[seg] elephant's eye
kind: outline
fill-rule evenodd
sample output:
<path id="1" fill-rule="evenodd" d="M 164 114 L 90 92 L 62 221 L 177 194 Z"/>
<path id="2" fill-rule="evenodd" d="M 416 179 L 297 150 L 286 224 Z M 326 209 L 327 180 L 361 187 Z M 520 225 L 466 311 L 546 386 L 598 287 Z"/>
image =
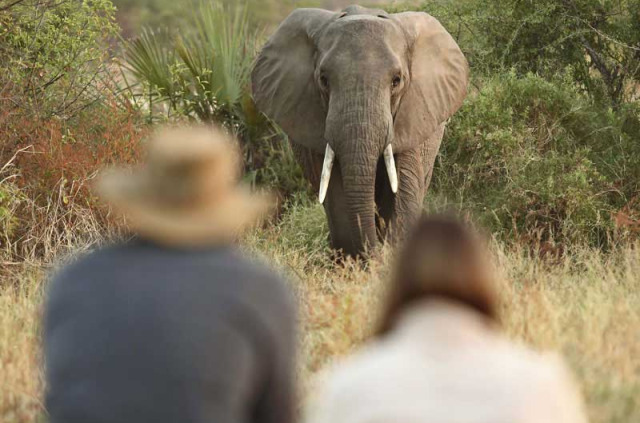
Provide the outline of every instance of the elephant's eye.
<path id="1" fill-rule="evenodd" d="M 323 89 L 327 89 L 329 84 L 327 77 L 325 75 L 321 75 L 319 79 L 320 84 Z"/>
<path id="2" fill-rule="evenodd" d="M 399 75 L 397 75 L 393 77 L 392 82 L 392 87 L 396 88 L 397 87 L 400 85 L 401 81 L 401 76 Z"/>

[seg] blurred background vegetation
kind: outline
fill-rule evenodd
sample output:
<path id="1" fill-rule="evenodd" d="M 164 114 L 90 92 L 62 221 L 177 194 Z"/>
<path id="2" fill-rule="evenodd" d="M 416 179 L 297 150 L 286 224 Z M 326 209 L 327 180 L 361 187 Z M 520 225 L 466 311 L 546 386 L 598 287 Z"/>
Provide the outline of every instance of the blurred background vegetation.
<path id="1" fill-rule="evenodd" d="M 187 120 L 221 123 L 238 135 L 245 154 L 245 179 L 255 186 L 266 186 L 279 192 L 282 205 L 314 202 L 310 191 L 282 133 L 254 109 L 248 82 L 253 57 L 270 32 L 295 6 L 342 8 L 345 1 L 251 0 L 241 3 L 230 0 L 181 2 L 157 0 L 0 0 L 0 219 L 3 243 L 12 256 L 46 256 L 57 244 L 70 245 L 114 225 L 108 211 L 99 206 L 87 188 L 96 171 L 105 164 L 137 161 L 142 141 L 157 123 Z M 504 240 L 539 245 L 543 243 L 561 247 L 578 243 L 605 248 L 637 237 L 640 228 L 640 4 L 637 0 L 427 0 L 419 1 L 362 1 L 392 11 L 423 10 L 437 17 L 454 36 L 469 59 L 473 74 L 468 100 L 450 122 L 425 206 L 431 210 L 453 209 L 462 212 Z M 74 230 L 81 221 L 87 231 Z"/>
<path id="2" fill-rule="evenodd" d="M 118 9 L 117 17 L 126 38 L 137 35 L 142 28 L 146 26 L 154 27 L 179 25 L 190 20 L 192 11 L 189 7 L 184 6 L 189 2 L 179 2 L 168 0 L 114 0 L 114 4 Z M 225 7 L 235 7 L 239 4 L 245 5 L 249 13 L 249 20 L 252 25 L 257 25 L 268 30 L 273 28 L 293 10 L 300 7 L 317 7 L 332 10 L 338 10 L 354 3 L 353 1 L 337 0 L 218 0 L 212 2 L 217 5 Z M 389 6 L 394 7 L 420 4 L 419 1 L 386 0 L 364 0 L 359 2 L 354 2 L 364 6 L 381 7 Z"/>
<path id="3" fill-rule="evenodd" d="M 373 260 L 366 269 L 351 262 L 337 267 L 328 251 L 326 219 L 292 155 L 285 136 L 254 109 L 247 80 L 255 53 L 275 26 L 296 6 L 343 7 L 348 1 L 246 0 L 246 4 L 229 0 L 0 0 L 0 331 L 0 367 L 12 384 L 0 383 L 0 420 L 22 422 L 44 421 L 39 319 L 45 268 L 66 254 L 121 235 L 123 224 L 95 199 L 89 188 L 97 171 L 106 165 L 138 162 L 145 139 L 158 123 L 198 121 L 217 122 L 238 135 L 244 155 L 245 180 L 255 187 L 266 187 L 279 193 L 281 212 L 270 224 L 248 235 L 247 244 L 289 272 L 301 301 L 305 374 L 314 372 L 335 355 L 344 354 L 362 339 L 377 307 L 379 282 L 387 277 L 389 250 L 385 248 L 383 261 Z M 640 229 L 640 6 L 638 0 L 470 0 L 363 1 L 391 11 L 422 10 L 436 16 L 455 37 L 469 60 L 473 76 L 467 100 L 449 123 L 425 203 L 426 210 L 457 210 L 496 236 L 493 258 L 509 284 L 503 284 L 504 325 L 510 336 L 540 346 L 561 349 L 576 372 L 587 398 L 591 422 L 639 422 L 638 333 L 638 236 Z"/>

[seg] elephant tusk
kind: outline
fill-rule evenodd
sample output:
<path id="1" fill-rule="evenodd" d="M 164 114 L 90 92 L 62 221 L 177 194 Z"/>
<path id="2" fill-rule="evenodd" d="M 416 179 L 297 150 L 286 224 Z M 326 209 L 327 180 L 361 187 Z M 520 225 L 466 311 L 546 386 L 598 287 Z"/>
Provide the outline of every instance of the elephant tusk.
<path id="1" fill-rule="evenodd" d="M 393 153 L 392 145 L 390 144 L 384 149 L 384 160 L 391 187 L 391 189 L 394 194 L 397 193 L 398 187 L 398 179 L 396 167 L 394 158 Z"/>
<path id="2" fill-rule="evenodd" d="M 335 154 L 333 150 L 327 142 L 321 176 L 319 194 L 319 201 L 322 205 L 325 199 L 331 175 Z"/>

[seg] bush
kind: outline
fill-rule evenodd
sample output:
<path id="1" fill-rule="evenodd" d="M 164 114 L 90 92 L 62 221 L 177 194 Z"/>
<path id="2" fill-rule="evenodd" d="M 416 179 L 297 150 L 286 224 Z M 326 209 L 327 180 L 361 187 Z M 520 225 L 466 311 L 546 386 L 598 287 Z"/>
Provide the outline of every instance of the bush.
<path id="1" fill-rule="evenodd" d="M 531 71 L 550 78 L 568 69 L 577 85 L 594 97 L 617 107 L 623 103 L 637 97 L 636 89 L 640 81 L 640 3 L 634 0 L 607 1 L 589 0 L 428 0 L 422 3 L 421 9 L 440 19 L 456 38 L 469 59 L 474 71 L 486 75 L 507 69 L 515 69 L 521 77 Z"/>
<path id="2" fill-rule="evenodd" d="M 85 109 L 72 121 L 63 121 L 55 118 L 37 119 L 33 116 L 13 116 L 4 110 L 0 110 L 0 139 L 5 140 L 0 151 L 0 163 L 11 163 L 2 170 L 8 175 L 0 175 L 0 220 L 3 242 L 3 253 L 15 259 L 39 259 L 50 260 L 61 251 L 99 241 L 105 236 L 119 228 L 119 223 L 111 218 L 109 210 L 99 204 L 90 189 L 91 182 L 98 170 L 106 165 L 130 163 L 137 161 L 140 151 L 140 139 L 147 133 L 146 128 L 139 124 L 140 118 L 130 111 L 120 109 L 117 105 L 104 103 Z"/>
<path id="3" fill-rule="evenodd" d="M 311 186 L 305 178 L 301 167 L 296 160 L 292 150 L 284 135 L 278 132 L 269 139 L 264 139 L 256 144 L 254 148 L 248 151 L 245 160 L 246 168 L 245 179 L 250 182 L 252 186 L 265 186 L 277 190 L 281 198 L 290 201 L 307 201 L 314 197 Z"/>
<path id="4" fill-rule="evenodd" d="M 117 17 L 123 28 L 125 37 L 138 33 L 143 27 L 157 28 L 183 25 L 189 22 L 192 18 L 193 13 L 192 9 L 197 6 L 197 2 L 191 0 L 187 2 L 178 2 L 170 0 L 114 0 L 113 2 L 118 9 Z M 310 3 L 297 0 L 243 0 L 239 2 L 246 6 L 249 13 L 248 18 L 252 26 L 261 25 L 274 26 L 279 24 L 294 7 L 303 7 L 300 3 Z M 236 0 L 216 0 L 217 3 L 227 7 L 240 3 Z"/>
<path id="5" fill-rule="evenodd" d="M 21 113 L 28 113 L 47 118 L 54 116 L 64 119 L 74 116 L 82 110 L 100 100 L 109 86 L 109 64 L 110 54 L 108 44 L 117 34 L 118 28 L 114 20 L 115 9 L 109 0 L 77 0 L 57 1 L 26 0 L 10 2 L 0 10 L 0 92 L 12 101 L 4 103 Z"/>
<path id="6" fill-rule="evenodd" d="M 596 245 L 605 245 L 613 228 L 612 213 L 631 203 L 640 190 L 640 149 L 637 143 L 638 109 L 630 106 L 619 112 L 600 107 L 579 91 L 569 78 L 549 80 L 530 74 L 521 78 L 512 72 L 481 80 L 479 91 L 470 95 L 465 104 L 450 122 L 433 177 L 432 195 L 445 198 L 478 217 L 481 222 L 505 238 L 528 239 L 533 235 L 537 240 L 586 241 Z"/>
<path id="7" fill-rule="evenodd" d="M 0 138 L 0 238 L 2 242 L 2 254 L 10 260 L 51 259 L 63 250 L 98 241 L 115 227 L 107 209 L 98 206 L 89 189 L 90 181 L 100 167 L 113 163 L 133 162 L 138 155 L 138 141 L 144 132 L 138 115 L 118 101 L 112 82 L 110 43 L 119 32 L 114 20 L 114 8 L 109 0 L 71 0 L 59 1 L 23 0 L 6 2 L 0 7 Z"/>

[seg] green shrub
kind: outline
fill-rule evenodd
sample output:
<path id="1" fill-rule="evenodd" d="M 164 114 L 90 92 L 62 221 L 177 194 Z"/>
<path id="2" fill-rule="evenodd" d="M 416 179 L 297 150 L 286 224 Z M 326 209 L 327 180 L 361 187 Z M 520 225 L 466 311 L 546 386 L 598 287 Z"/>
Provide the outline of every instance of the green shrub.
<path id="1" fill-rule="evenodd" d="M 144 27 L 155 28 L 183 25 L 191 20 L 193 15 L 193 9 L 198 7 L 196 1 L 192 0 L 183 1 L 163 0 L 113 0 L 118 10 L 118 17 L 124 27 L 126 36 L 140 32 Z M 261 25 L 274 26 L 279 24 L 294 7 L 300 7 L 309 2 L 296 0 L 216 0 L 217 3 L 227 7 L 236 5 L 238 3 L 245 5 L 249 13 L 248 18 L 251 25 Z"/>
<path id="2" fill-rule="evenodd" d="M 282 219 L 278 226 L 282 248 L 286 250 L 297 251 L 303 251 L 311 256 L 316 252 L 328 252 L 328 243 L 329 233 L 326 218 L 323 207 L 319 203 L 306 201 L 292 201 L 286 209 Z"/>
<path id="3" fill-rule="evenodd" d="M 126 43 L 125 54 L 128 69 L 142 85 L 136 96 L 141 102 L 161 104 L 168 114 L 177 114 L 207 122 L 218 122 L 233 127 L 254 121 L 259 126 L 259 115 L 252 106 L 248 89 L 251 67 L 256 47 L 257 32 L 250 28 L 247 18 L 246 9 L 240 8 L 233 10 L 211 3 L 202 3 L 198 9 L 193 11 L 192 21 L 176 35 L 166 30 L 144 30 L 138 38 Z M 250 130 L 254 128 L 239 127 L 239 131 Z M 153 114 L 153 104 L 146 104 Z M 131 92 L 137 91 L 132 87 Z"/>
<path id="4" fill-rule="evenodd" d="M 540 240 L 587 241 L 597 245 L 604 245 L 612 227 L 611 213 L 633 200 L 640 188 L 637 137 L 638 116 L 628 110 L 617 112 L 599 106 L 577 90 L 570 78 L 547 80 L 531 74 L 521 78 L 511 72 L 482 80 L 480 90 L 471 94 L 462 108 L 451 120 L 434 173 L 432 195 L 442 198 L 473 214 L 485 225 L 507 238 L 535 237 Z"/>
<path id="5" fill-rule="evenodd" d="M 245 159 L 245 179 L 253 185 L 266 186 L 277 190 L 285 200 L 309 200 L 313 195 L 310 185 L 305 178 L 301 167 L 296 160 L 290 145 L 286 139 L 286 136 L 277 130 L 274 135 L 256 142 L 253 149 L 248 149 Z"/>
<path id="6" fill-rule="evenodd" d="M 31 113 L 46 118 L 53 116 L 64 119 L 71 117 L 92 104 L 102 99 L 102 95 L 109 86 L 110 77 L 108 68 L 110 56 L 108 44 L 117 34 L 118 29 L 114 19 L 115 10 L 110 0 L 78 0 L 56 1 L 25 0 L 10 2 L 0 10 L 0 90 L 5 98 L 10 96 L 10 104 L 21 112 Z"/>
<path id="7" fill-rule="evenodd" d="M 427 0 L 422 2 L 421 9 L 440 19 L 458 41 L 475 71 L 486 75 L 506 69 L 515 69 L 521 77 L 530 71 L 550 78 L 568 69 L 576 83 L 593 97 L 604 100 L 616 107 L 636 96 L 635 90 L 640 81 L 640 2 L 632 0 L 607 1 L 595 0 Z"/>

